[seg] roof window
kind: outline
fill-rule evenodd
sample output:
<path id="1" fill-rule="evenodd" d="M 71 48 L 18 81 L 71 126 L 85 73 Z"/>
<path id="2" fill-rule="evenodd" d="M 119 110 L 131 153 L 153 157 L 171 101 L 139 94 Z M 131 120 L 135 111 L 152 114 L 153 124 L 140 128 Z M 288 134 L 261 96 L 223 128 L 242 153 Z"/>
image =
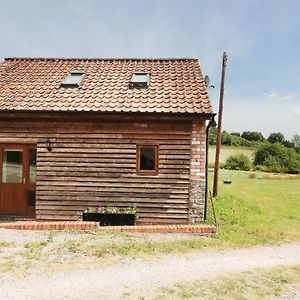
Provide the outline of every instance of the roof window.
<path id="1" fill-rule="evenodd" d="M 61 84 L 61 87 L 68 88 L 75 88 L 79 87 L 84 78 L 86 74 L 84 72 L 76 71 L 72 71 L 63 81 Z"/>
<path id="2" fill-rule="evenodd" d="M 149 87 L 150 81 L 150 74 L 148 73 L 140 72 L 136 72 L 134 73 L 133 74 L 130 83 L 129 88 L 134 89 L 146 89 Z"/>

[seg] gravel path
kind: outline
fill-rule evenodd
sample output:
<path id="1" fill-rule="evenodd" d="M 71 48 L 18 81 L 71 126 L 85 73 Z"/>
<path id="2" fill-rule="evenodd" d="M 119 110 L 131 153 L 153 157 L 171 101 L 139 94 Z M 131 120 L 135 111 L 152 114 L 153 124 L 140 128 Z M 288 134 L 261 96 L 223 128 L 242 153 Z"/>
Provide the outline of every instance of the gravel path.
<path id="1" fill-rule="evenodd" d="M 101 239 L 103 241 L 110 241 L 115 240 L 116 242 L 123 240 L 126 236 L 138 239 L 143 239 L 149 241 L 161 241 L 159 240 L 169 241 L 183 239 L 195 239 L 199 238 L 199 234 L 175 233 L 137 233 L 115 232 L 114 234 L 105 232 L 98 232 L 97 240 Z M 45 240 L 49 237 L 50 231 L 16 230 L 8 229 L 4 229 L 0 228 L 0 242 L 13 242 L 17 243 L 34 242 L 38 241 Z M 57 242 L 67 240 L 75 240 L 80 239 L 84 237 L 92 236 L 94 232 L 86 231 L 63 231 L 55 231 L 53 235 L 53 239 Z"/>
<path id="2" fill-rule="evenodd" d="M 121 263 L 108 267 L 96 268 L 89 270 L 82 270 L 30 276 L 25 278 L 7 278 L 0 283 L 0 299 L 11 299 L 15 300 L 22 299 L 40 300 L 47 299 L 87 299 L 124 299 L 126 294 L 131 299 L 137 299 L 137 296 L 142 296 L 146 299 L 155 294 L 156 289 L 163 286 L 173 285 L 180 282 L 189 281 L 205 278 L 211 278 L 231 272 L 240 272 L 256 268 L 265 268 L 283 265 L 287 266 L 300 264 L 300 244 L 292 244 L 272 247 L 259 247 L 235 250 L 217 251 L 179 255 L 172 255 L 155 260 L 127 259 Z"/>
<path id="3" fill-rule="evenodd" d="M 270 299 L 273 300 L 300 300 L 300 289 L 292 289 L 292 291 L 287 294 L 281 296 L 276 298 Z"/>

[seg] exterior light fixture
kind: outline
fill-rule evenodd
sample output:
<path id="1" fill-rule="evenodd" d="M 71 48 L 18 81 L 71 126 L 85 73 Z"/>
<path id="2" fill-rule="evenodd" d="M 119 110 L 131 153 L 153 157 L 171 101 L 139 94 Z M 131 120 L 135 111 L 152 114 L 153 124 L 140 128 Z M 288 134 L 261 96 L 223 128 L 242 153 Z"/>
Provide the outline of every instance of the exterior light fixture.
<path id="1" fill-rule="evenodd" d="M 50 139 L 49 138 L 45 141 L 45 145 L 48 151 L 51 152 L 52 150 L 52 143 Z"/>

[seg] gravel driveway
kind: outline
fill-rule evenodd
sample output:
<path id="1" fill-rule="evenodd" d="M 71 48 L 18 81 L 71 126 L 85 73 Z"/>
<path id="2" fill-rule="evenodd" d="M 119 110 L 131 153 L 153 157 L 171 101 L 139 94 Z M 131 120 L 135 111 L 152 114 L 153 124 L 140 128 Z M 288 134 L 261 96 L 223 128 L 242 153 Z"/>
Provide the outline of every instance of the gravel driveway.
<path id="1" fill-rule="evenodd" d="M 205 278 L 211 278 L 231 272 L 240 272 L 256 268 L 280 266 L 287 266 L 300 264 L 300 244 L 295 244 L 270 247 L 258 247 L 235 250 L 217 251 L 178 255 L 171 255 L 149 260 L 127 258 L 123 261 L 114 265 L 97 267 L 89 270 L 76 270 L 38 275 L 31 275 L 24 278 L 6 277 L 0 283 L 0 299 L 26 300 L 43 299 L 87 299 L 124 299 L 125 295 L 131 295 L 132 299 L 138 299 L 137 297 L 142 295 L 147 299 L 154 295 L 159 287 L 173 285 L 177 283 Z"/>

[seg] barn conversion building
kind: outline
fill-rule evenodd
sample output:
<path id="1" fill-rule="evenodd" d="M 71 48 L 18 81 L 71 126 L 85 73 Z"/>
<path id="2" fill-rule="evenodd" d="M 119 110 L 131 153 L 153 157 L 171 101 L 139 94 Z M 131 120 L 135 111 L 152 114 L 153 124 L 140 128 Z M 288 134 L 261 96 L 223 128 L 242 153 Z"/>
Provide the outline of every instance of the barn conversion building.
<path id="1" fill-rule="evenodd" d="M 42 58 L 6 58 L 0 65 L 0 217 L 27 217 L 39 220 L 76 220 L 78 215 L 87 207 L 105 206 L 109 205 L 124 208 L 135 203 L 140 216 L 139 222 L 143 224 L 177 224 L 198 223 L 204 221 L 206 190 L 206 127 L 214 115 L 198 61 L 194 59 L 91 59 Z"/>

